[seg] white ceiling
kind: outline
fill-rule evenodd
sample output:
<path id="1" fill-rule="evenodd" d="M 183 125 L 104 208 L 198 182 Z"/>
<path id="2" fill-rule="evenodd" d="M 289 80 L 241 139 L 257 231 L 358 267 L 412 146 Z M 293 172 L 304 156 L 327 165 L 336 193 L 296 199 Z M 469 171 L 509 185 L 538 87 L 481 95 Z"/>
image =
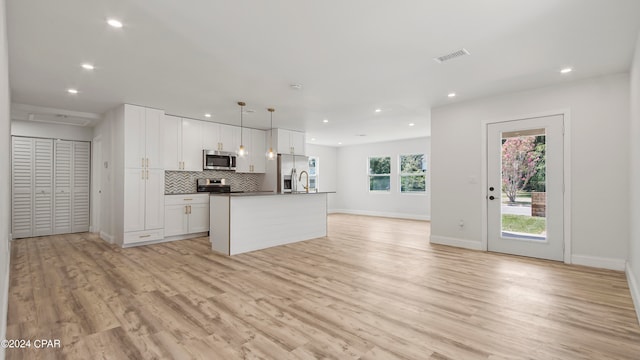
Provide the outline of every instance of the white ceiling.
<path id="1" fill-rule="evenodd" d="M 207 112 L 213 113 L 212 121 L 239 125 L 238 99 L 256 112 L 245 115 L 246 126 L 261 128 L 269 127 L 268 107 L 275 107 L 274 126 L 306 131 L 320 145 L 351 144 L 425 136 L 430 134 L 430 107 L 498 93 L 543 86 L 605 74 L 628 71 L 640 22 L 640 0 L 324 0 L 233 0 L 153 0 L 8 0 L 7 8 L 12 102 L 83 113 L 101 113 L 123 102 L 165 109 L 167 113 L 202 119 Z M 431 59 L 465 47 L 472 54 L 440 65 Z M 119 18 L 125 25 L 122 29 L 111 28 L 104 22 L 107 17 Z M 93 62 L 97 69 L 91 72 L 80 68 L 81 62 Z M 559 69 L 572 65 L 574 72 L 560 76 Z M 68 87 L 76 87 L 81 92 L 74 96 L 66 93 Z M 302 90 L 290 89 L 292 83 L 304 84 Z M 446 95 L 453 90 L 459 95 L 451 100 Z"/>

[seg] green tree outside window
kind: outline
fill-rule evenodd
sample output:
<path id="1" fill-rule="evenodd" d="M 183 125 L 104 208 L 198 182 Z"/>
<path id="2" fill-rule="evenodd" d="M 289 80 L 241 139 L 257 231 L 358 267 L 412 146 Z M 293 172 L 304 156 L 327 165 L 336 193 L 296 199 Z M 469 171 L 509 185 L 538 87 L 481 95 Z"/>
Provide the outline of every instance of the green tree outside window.
<path id="1" fill-rule="evenodd" d="M 426 160 L 424 154 L 412 154 L 408 155 L 400 155 L 400 184 L 402 193 L 417 193 L 426 191 Z"/>
<path id="2" fill-rule="evenodd" d="M 391 171 L 390 157 L 369 157 L 369 191 L 390 191 L 390 169 Z"/>

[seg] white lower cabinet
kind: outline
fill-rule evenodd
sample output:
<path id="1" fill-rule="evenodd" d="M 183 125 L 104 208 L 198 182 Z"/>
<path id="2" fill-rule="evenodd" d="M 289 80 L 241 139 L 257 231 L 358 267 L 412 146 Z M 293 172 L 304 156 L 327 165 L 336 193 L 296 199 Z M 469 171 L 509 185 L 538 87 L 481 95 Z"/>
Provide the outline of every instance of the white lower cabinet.
<path id="1" fill-rule="evenodd" d="M 209 193 L 203 194 L 169 195 L 165 196 L 165 219 L 164 236 L 167 237 L 200 233 L 209 231 Z"/>

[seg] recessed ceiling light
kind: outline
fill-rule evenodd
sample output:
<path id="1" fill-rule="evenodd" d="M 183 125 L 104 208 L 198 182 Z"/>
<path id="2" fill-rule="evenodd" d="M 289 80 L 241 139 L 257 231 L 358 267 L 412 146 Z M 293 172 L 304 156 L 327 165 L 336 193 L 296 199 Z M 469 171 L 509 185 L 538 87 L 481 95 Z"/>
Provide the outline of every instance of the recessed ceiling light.
<path id="1" fill-rule="evenodd" d="M 111 26 L 115 28 L 122 28 L 123 26 L 122 22 L 118 20 L 110 18 L 111 19 L 107 19 L 107 23 Z"/>
<path id="2" fill-rule="evenodd" d="M 95 69 L 94 65 L 93 65 L 89 63 L 84 63 L 80 66 L 83 66 L 81 67 L 87 70 L 93 70 Z"/>
<path id="3" fill-rule="evenodd" d="M 341 145 L 342 143 L 343 142 L 338 142 L 338 145 Z"/>
<path id="4" fill-rule="evenodd" d="M 311 141 L 315 141 L 317 139 L 315 138 L 311 138 Z"/>
<path id="5" fill-rule="evenodd" d="M 447 96 L 450 98 L 452 98 L 456 96 L 456 93 L 452 92 L 453 93 L 449 93 Z"/>
<path id="6" fill-rule="evenodd" d="M 379 108 L 375 109 L 376 114 L 377 113 L 379 113 L 383 110 Z"/>
<path id="7" fill-rule="evenodd" d="M 323 122 L 323 123 L 327 123 L 330 121 L 328 119 L 324 119 Z"/>
<path id="8" fill-rule="evenodd" d="M 205 117 L 210 118 L 212 115 L 209 113 L 204 114 Z"/>
<path id="9" fill-rule="evenodd" d="M 78 90 L 73 88 L 69 88 L 68 90 L 67 88 L 67 92 L 71 94 L 78 94 L 79 91 Z"/>
<path id="10" fill-rule="evenodd" d="M 411 127 L 415 125 L 414 123 L 410 123 L 407 125 Z"/>
<path id="11" fill-rule="evenodd" d="M 565 74 L 572 72 L 573 69 L 569 67 L 570 68 L 565 68 L 561 70 L 560 69 L 560 73 Z"/>

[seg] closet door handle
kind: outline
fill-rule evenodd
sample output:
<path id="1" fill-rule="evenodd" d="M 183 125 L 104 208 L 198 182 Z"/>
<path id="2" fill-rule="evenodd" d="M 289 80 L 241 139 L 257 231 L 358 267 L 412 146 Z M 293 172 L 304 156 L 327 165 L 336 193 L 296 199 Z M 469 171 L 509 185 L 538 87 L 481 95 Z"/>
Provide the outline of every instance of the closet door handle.
<path id="1" fill-rule="evenodd" d="M 146 180 L 150 179 L 149 178 L 149 172 L 150 171 L 146 170 Z"/>
<path id="2" fill-rule="evenodd" d="M 150 159 L 146 158 L 146 166 L 148 169 L 149 165 L 149 160 Z"/>
<path id="3" fill-rule="evenodd" d="M 188 205 L 186 205 L 185 208 L 185 212 L 183 213 L 188 214 Z"/>
<path id="4" fill-rule="evenodd" d="M 141 170 L 141 179 L 144 180 L 145 180 L 145 174 L 144 170 Z"/>
<path id="5" fill-rule="evenodd" d="M 142 157 L 141 162 L 141 167 L 145 167 L 145 159 L 146 158 Z"/>

